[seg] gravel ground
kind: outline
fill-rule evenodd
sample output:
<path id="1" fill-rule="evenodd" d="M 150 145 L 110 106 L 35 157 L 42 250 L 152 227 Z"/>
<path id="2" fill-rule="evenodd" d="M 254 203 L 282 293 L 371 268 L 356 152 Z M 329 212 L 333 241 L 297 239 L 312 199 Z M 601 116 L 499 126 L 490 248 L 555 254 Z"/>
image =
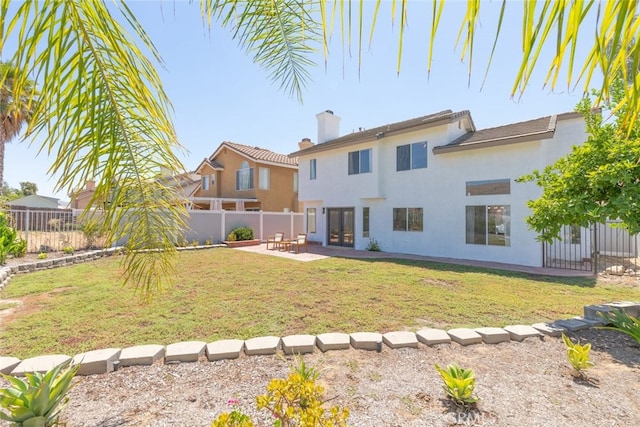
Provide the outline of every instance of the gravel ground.
<path id="1" fill-rule="evenodd" d="M 574 378 L 566 358 L 564 344 L 557 338 L 530 338 L 521 343 L 511 342 L 494 345 L 475 345 L 464 347 L 455 343 L 415 349 L 392 350 L 385 347 L 381 353 L 353 349 L 304 355 L 306 364 L 322 370 L 320 383 L 324 385 L 327 404 L 347 406 L 351 413 L 347 423 L 352 426 L 561 426 L 565 427 L 590 425 L 607 426 L 633 426 L 640 418 L 638 380 L 640 376 L 640 349 L 634 341 L 619 332 L 592 329 L 572 334 L 572 338 L 593 344 L 592 359 L 597 365 L 587 371 L 587 381 Z M 255 396 L 265 393 L 270 378 L 287 376 L 292 361 L 276 356 L 245 356 L 235 360 L 122 368 L 115 373 L 79 378 L 70 395 L 70 401 L 62 416 L 69 426 L 209 426 L 218 414 L 229 410 L 227 399 L 237 398 L 243 411 L 252 416 L 257 426 L 272 426 L 269 414 L 255 410 Z M 434 363 L 445 365 L 453 362 L 475 370 L 477 380 L 476 393 L 481 400 L 476 408 L 463 410 L 450 403 L 445 397 Z"/>

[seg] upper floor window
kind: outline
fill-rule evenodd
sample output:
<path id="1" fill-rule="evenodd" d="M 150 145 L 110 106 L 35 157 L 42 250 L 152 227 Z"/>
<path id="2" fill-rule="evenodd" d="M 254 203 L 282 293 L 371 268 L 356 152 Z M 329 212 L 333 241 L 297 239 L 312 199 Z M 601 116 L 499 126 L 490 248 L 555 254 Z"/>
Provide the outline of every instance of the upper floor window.
<path id="1" fill-rule="evenodd" d="M 250 168 L 248 162 L 243 161 L 240 169 L 236 171 L 236 190 L 239 191 L 245 190 L 249 190 L 254 188 L 253 181 L 253 168 Z"/>
<path id="2" fill-rule="evenodd" d="M 270 186 L 270 169 L 268 168 L 259 168 L 259 189 L 262 190 L 269 190 Z"/>
<path id="3" fill-rule="evenodd" d="M 298 191 L 298 172 L 294 172 L 293 175 L 293 189 L 294 193 L 297 193 Z"/>
<path id="4" fill-rule="evenodd" d="M 310 180 L 315 180 L 316 178 L 316 172 L 317 160 L 315 159 L 311 159 L 310 162 Z"/>
<path id="5" fill-rule="evenodd" d="M 209 189 L 209 176 L 205 176 L 207 175 L 203 176 L 202 177 L 202 188 L 205 192 L 206 191 Z"/>
<path id="6" fill-rule="evenodd" d="M 489 195 L 510 194 L 510 179 L 499 179 L 496 180 L 470 181 L 466 182 L 466 196 L 485 195 Z"/>
<path id="7" fill-rule="evenodd" d="M 364 150 L 356 151 L 348 153 L 348 173 L 349 175 L 366 173 L 370 173 L 372 169 L 371 166 L 371 157 L 372 149 L 366 149 Z"/>
<path id="8" fill-rule="evenodd" d="M 427 168 L 427 142 L 416 143 L 403 145 L 397 147 L 397 171 L 401 171 L 422 168 Z"/>

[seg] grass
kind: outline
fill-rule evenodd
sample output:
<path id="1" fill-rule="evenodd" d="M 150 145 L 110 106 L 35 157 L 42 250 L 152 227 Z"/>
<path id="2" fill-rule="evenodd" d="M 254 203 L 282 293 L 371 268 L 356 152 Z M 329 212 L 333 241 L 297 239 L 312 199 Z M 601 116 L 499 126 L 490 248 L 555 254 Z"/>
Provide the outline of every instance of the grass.
<path id="1" fill-rule="evenodd" d="M 468 267 L 398 259 L 359 260 L 334 258 L 304 263 L 293 260 L 219 248 L 207 250 L 180 253 L 180 270 L 172 287 L 145 305 L 134 295 L 132 289 L 122 287 L 118 259 L 114 257 L 78 265 L 15 276 L 0 294 L 0 299 L 21 298 L 25 302 L 17 317 L 5 320 L 0 331 L 0 355 L 23 358 L 50 353 L 74 354 L 93 349 L 154 343 L 165 344 L 186 340 L 214 341 L 218 339 L 306 333 L 373 331 L 382 332 L 405 329 L 498 326 L 555 320 L 581 314 L 584 305 L 616 300 L 640 300 L 640 289 L 596 282 L 593 278 L 553 278 Z"/>

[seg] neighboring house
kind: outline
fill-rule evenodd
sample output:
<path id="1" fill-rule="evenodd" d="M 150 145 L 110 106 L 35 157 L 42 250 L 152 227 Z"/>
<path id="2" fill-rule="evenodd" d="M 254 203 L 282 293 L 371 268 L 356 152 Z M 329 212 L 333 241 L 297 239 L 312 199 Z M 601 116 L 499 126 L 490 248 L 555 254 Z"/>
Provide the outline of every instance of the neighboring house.
<path id="1" fill-rule="evenodd" d="M 200 176 L 192 172 L 187 172 L 174 176 L 168 175 L 166 170 L 161 170 L 158 178 L 156 178 L 160 183 L 167 187 L 171 187 L 176 189 L 177 203 L 189 204 L 188 197 L 198 188 L 200 181 Z M 70 208 L 75 209 L 85 209 L 89 204 L 94 196 L 96 189 L 95 181 L 90 180 L 85 183 L 85 187 L 69 194 L 70 200 Z M 102 207 L 102 203 L 94 202 L 94 207 Z"/>
<path id="2" fill-rule="evenodd" d="M 89 204 L 95 192 L 95 181 L 90 180 L 85 183 L 85 187 L 68 194 L 70 198 L 70 208 L 75 209 L 85 209 Z"/>
<path id="3" fill-rule="evenodd" d="M 210 157 L 204 159 L 195 172 L 201 176 L 200 186 L 189 197 L 193 209 L 252 211 L 297 211 L 298 207 L 298 172 L 297 159 L 265 149 L 228 142 L 223 142 Z"/>
<path id="4" fill-rule="evenodd" d="M 200 182 L 200 176 L 194 172 L 187 172 L 175 176 L 165 175 L 158 179 L 164 186 L 174 188 L 176 191 L 176 195 L 182 204 L 190 205 L 189 197 L 199 188 Z"/>
<path id="5" fill-rule="evenodd" d="M 477 131 L 469 111 L 446 111 L 346 135 L 339 137 L 339 118 L 329 111 L 318 114 L 318 143 L 306 145 L 289 156 L 298 157 L 300 177 L 299 203 L 305 207 L 308 238 L 326 244 L 366 249 L 371 241 L 376 240 L 383 251 L 441 257 L 499 262 L 542 267 L 542 246 L 524 220 L 530 213 L 526 202 L 541 196 L 541 191 L 534 183 L 516 183 L 518 177 L 549 165 L 587 139 L 583 117 L 576 113 L 568 113 Z"/>
<path id="6" fill-rule="evenodd" d="M 59 199 L 55 198 L 38 195 L 31 195 L 10 201 L 8 204 L 10 208 L 15 210 L 20 209 L 48 209 L 55 210 L 59 209 Z"/>

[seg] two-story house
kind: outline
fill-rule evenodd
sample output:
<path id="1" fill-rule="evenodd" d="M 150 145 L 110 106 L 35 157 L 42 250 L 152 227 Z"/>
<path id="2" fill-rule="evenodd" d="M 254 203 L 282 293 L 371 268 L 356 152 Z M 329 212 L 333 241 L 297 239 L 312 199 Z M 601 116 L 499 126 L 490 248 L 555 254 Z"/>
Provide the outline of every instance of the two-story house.
<path id="1" fill-rule="evenodd" d="M 298 172 L 297 159 L 265 149 L 224 141 L 209 157 L 204 159 L 195 171 L 201 178 L 200 184 L 189 198 L 192 209 L 251 211 L 289 211 L 296 212 L 298 208 Z"/>
<path id="2" fill-rule="evenodd" d="M 289 156 L 298 159 L 300 176 L 299 202 L 305 208 L 306 228 L 310 239 L 324 244 L 366 249 L 372 239 L 378 242 L 383 251 L 431 256 L 542 266 L 542 247 L 534 232 L 528 229 L 524 219 L 530 213 L 526 202 L 541 196 L 541 191 L 534 183 L 517 183 L 516 178 L 551 164 L 586 140 L 584 119 L 577 113 L 566 113 L 477 131 L 469 111 L 446 111 L 339 136 L 339 118 L 329 110 L 318 114 L 318 138 L 316 144 L 308 143 Z"/>

